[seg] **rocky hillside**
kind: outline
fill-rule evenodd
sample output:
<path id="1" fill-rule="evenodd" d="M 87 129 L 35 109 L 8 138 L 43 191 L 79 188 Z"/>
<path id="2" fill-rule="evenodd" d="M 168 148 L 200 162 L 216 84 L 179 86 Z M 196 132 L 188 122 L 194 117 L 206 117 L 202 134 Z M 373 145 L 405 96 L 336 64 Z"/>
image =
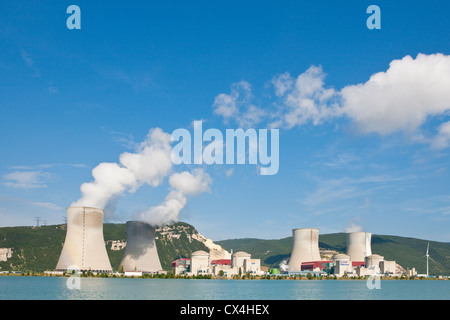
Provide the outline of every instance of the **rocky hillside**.
<path id="1" fill-rule="evenodd" d="M 212 260 L 224 258 L 230 258 L 230 252 L 244 251 L 250 253 L 253 258 L 261 259 L 261 266 L 280 267 L 288 261 L 292 248 L 292 237 L 287 238 L 270 240 L 258 239 L 236 239 L 213 242 L 200 234 L 193 226 L 182 222 L 158 228 L 156 232 L 156 243 L 162 267 L 166 270 L 171 270 L 171 262 L 180 257 L 190 257 L 191 253 L 198 250 L 202 250 L 210 252 Z M 0 270 L 42 271 L 55 269 L 65 239 L 66 225 L 54 225 L 38 227 L 8 227 L 0 228 Z M 426 273 L 426 261 L 424 257 L 428 243 L 430 244 L 430 256 L 434 259 L 430 263 L 430 274 L 450 275 L 450 244 L 446 243 L 404 237 L 380 235 L 372 235 L 372 251 L 385 257 L 386 260 L 393 260 L 405 268 L 416 268 L 419 273 Z M 113 269 L 117 270 L 123 255 L 126 244 L 126 224 L 104 224 L 104 234 L 105 244 Z M 320 235 L 319 242 L 322 258 L 329 259 L 335 254 L 345 252 L 346 237 L 344 233 Z"/>
<path id="2" fill-rule="evenodd" d="M 54 226 L 30 227 L 10 227 L 0 228 L 0 271 L 4 270 L 37 271 L 53 270 L 58 260 L 65 239 L 66 225 L 52 225 Z M 181 222 L 156 229 L 156 243 L 161 263 L 164 270 L 171 270 L 171 262 L 180 257 L 190 257 L 191 253 L 198 250 L 210 251 L 212 259 L 224 257 L 230 254 L 203 236 L 192 226 L 186 223 Z M 126 245 L 126 224 L 104 224 L 104 234 L 105 244 L 113 269 L 117 271 Z"/>

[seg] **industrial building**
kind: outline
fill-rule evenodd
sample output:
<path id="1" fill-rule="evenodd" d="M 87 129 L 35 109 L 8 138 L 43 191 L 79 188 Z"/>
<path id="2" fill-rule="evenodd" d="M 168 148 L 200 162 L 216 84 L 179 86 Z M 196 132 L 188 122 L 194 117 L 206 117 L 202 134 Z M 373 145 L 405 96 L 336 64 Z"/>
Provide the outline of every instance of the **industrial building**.
<path id="1" fill-rule="evenodd" d="M 235 267 L 240 268 L 244 267 L 244 261 L 251 258 L 251 255 L 245 252 L 241 251 L 235 253 L 232 253 L 231 258 L 232 256 L 232 266 Z"/>
<path id="2" fill-rule="evenodd" d="M 333 274 L 338 277 L 347 277 L 377 275 L 396 275 L 396 261 L 386 261 L 383 256 L 371 253 L 371 233 L 365 232 L 351 232 L 346 235 L 346 254 L 327 255 L 328 260 L 322 260 L 319 250 L 319 230 L 315 228 L 298 228 L 292 230 L 293 238 L 293 247 L 286 273 L 271 272 L 271 274 L 295 276 L 299 275 L 304 276 L 309 273 L 318 276 Z M 71 270 L 88 271 L 99 273 L 112 273 L 112 268 L 106 250 L 103 234 L 103 210 L 95 208 L 81 207 L 67 207 L 67 231 L 65 241 L 55 270 L 59 272 Z M 249 253 L 241 251 L 235 253 L 231 252 L 231 259 L 218 259 L 212 260 L 209 252 L 200 250 L 192 253 L 190 258 L 181 258 L 172 262 L 172 272 L 177 275 L 185 274 L 193 276 L 202 275 L 219 275 L 227 277 L 246 274 L 255 275 L 262 275 L 266 274 L 261 268 L 261 259 L 253 259 Z M 119 268 L 127 275 L 151 273 L 163 273 L 156 245 L 155 238 L 156 231 L 154 227 L 146 223 L 138 221 L 128 221 L 126 225 L 127 229 L 127 241 Z"/>
<path id="3" fill-rule="evenodd" d="M 184 274 L 193 276 L 200 275 L 217 275 L 222 274 L 227 277 L 242 274 L 261 275 L 265 273 L 261 271 L 260 259 L 252 259 L 250 254 L 240 251 L 231 255 L 231 259 L 226 259 L 210 260 L 210 254 L 202 250 L 191 253 L 191 258 L 181 258 L 172 262 L 172 272 L 177 275 Z"/>
<path id="4" fill-rule="evenodd" d="M 196 251 L 191 254 L 191 266 L 190 273 L 194 275 L 205 274 L 211 274 L 212 272 L 212 268 L 213 268 L 210 264 L 210 256 L 208 252 L 201 250 L 197 251 Z"/>
<path id="5" fill-rule="evenodd" d="M 112 272 L 112 268 L 106 250 L 103 234 L 103 210 L 95 208 L 85 207 L 69 207 L 67 210 L 67 229 L 66 236 L 62 251 L 56 267 L 56 271 L 65 271 L 70 270 L 89 271 L 103 273 L 107 273 Z"/>
<path id="6" fill-rule="evenodd" d="M 348 276 L 346 277 L 374 275 L 396 275 L 396 265 L 395 261 L 387 261 L 381 256 L 376 254 L 372 254 L 371 245 L 371 233 L 365 232 L 351 232 L 346 234 L 346 254 L 337 254 L 333 256 L 332 261 L 326 260 L 322 260 L 319 251 L 319 230 L 312 228 L 299 228 L 293 230 L 293 247 L 289 263 L 289 267 L 287 274 L 291 276 L 299 275 L 303 276 L 309 273 L 319 276 L 333 274 L 338 277 Z"/>
<path id="7" fill-rule="evenodd" d="M 125 272 L 141 272 L 145 274 L 152 273 L 157 273 L 162 271 L 162 267 L 160 261 L 155 241 L 155 235 L 156 231 L 155 228 L 147 223 L 139 221 L 129 221 L 126 223 L 127 231 L 127 244 L 125 248 L 124 254 L 120 264 L 119 269 Z"/>
<path id="8" fill-rule="evenodd" d="M 339 277 L 343 276 L 350 273 L 353 273 L 353 267 L 351 259 L 352 258 L 348 255 L 342 254 L 338 254 L 333 257 L 334 270 L 333 274 Z"/>
<path id="9" fill-rule="evenodd" d="M 179 258 L 172 262 L 172 273 L 176 275 L 186 274 L 190 271 L 191 259 L 189 258 Z"/>
<path id="10" fill-rule="evenodd" d="M 376 254 L 373 254 L 365 258 L 365 266 L 362 266 L 356 269 L 357 276 L 378 275 L 387 275 L 396 276 L 396 265 L 395 261 L 388 261 L 384 260 L 384 257 Z"/>

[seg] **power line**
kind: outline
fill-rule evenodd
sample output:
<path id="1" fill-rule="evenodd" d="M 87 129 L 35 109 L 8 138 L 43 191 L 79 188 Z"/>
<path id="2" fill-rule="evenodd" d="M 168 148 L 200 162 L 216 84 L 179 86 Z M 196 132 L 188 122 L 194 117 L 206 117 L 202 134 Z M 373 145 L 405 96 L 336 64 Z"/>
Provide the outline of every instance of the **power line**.
<path id="1" fill-rule="evenodd" d="M 36 227 L 39 228 L 40 227 L 39 223 L 41 219 L 41 217 L 36 217 L 38 216 L 35 217 L 36 223 Z"/>

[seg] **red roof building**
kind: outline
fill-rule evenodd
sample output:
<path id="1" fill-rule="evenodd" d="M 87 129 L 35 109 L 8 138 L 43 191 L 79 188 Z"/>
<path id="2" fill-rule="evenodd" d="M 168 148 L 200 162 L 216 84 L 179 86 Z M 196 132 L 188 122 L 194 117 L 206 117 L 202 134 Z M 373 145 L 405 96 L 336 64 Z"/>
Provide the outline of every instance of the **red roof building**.
<path id="1" fill-rule="evenodd" d="M 231 267 L 231 259 L 218 259 L 220 260 L 215 260 L 211 261 L 211 265 L 230 265 Z"/>
<path id="2" fill-rule="evenodd" d="M 302 271 L 307 270 L 313 270 L 317 268 L 318 268 L 321 270 L 323 270 L 329 268 L 332 261 L 311 261 L 309 262 L 303 262 L 301 265 L 301 269 Z"/>

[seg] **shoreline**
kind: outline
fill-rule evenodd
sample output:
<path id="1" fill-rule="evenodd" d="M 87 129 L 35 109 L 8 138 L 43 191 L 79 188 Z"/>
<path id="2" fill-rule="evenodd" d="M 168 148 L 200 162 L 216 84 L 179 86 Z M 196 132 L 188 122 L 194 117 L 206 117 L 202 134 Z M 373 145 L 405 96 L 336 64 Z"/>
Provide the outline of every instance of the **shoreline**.
<path id="1" fill-rule="evenodd" d="M 238 278 L 238 277 L 231 278 L 211 276 L 176 276 L 169 274 L 141 275 L 143 276 L 129 276 L 117 274 L 84 274 L 80 273 L 77 277 L 84 278 L 93 278 L 116 279 L 169 279 L 192 280 L 230 280 L 249 281 L 256 280 L 279 281 L 293 280 L 302 281 L 323 281 L 328 280 L 332 281 L 341 280 L 348 281 L 367 280 L 371 278 L 369 276 L 363 277 L 335 277 L 331 276 L 325 277 L 311 277 L 309 278 L 305 276 L 299 277 L 292 277 L 285 275 L 255 276 Z M 70 273 L 62 274 L 53 274 L 42 272 L 17 272 L 0 273 L 0 277 L 46 277 L 69 278 L 75 275 Z M 413 277 L 397 276 L 396 277 L 376 276 L 372 279 L 389 280 L 449 280 L 450 276 Z"/>

